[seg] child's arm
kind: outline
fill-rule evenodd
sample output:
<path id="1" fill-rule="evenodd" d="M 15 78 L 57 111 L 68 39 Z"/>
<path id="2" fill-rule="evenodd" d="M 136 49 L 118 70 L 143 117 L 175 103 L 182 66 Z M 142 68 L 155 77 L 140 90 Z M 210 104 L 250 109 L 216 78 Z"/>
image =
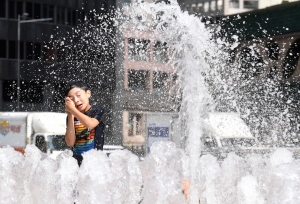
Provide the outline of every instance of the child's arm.
<path id="1" fill-rule="evenodd" d="M 67 112 L 72 114 L 75 117 L 83 124 L 88 128 L 91 130 L 92 129 L 96 127 L 99 123 L 98 119 L 92 118 L 88 116 L 76 109 L 74 102 L 68 97 L 66 97 L 66 110 Z"/>
<path id="2" fill-rule="evenodd" d="M 75 134 L 74 121 L 74 116 L 70 113 L 68 111 L 67 127 L 65 135 L 65 139 L 68 146 L 74 146 L 76 138 Z"/>

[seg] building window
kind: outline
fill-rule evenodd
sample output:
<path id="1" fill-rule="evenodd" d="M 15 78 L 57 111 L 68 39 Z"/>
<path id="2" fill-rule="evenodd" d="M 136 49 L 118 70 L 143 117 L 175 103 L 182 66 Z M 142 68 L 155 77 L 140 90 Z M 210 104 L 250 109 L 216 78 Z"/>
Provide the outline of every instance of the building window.
<path id="1" fill-rule="evenodd" d="M 129 114 L 128 125 L 127 123 L 128 129 L 128 136 L 144 135 L 145 133 L 145 119 L 144 114 L 140 113 L 134 113 L 130 112 Z"/>
<path id="2" fill-rule="evenodd" d="M 63 43 L 60 43 L 56 48 L 56 58 L 57 62 L 62 62 L 66 60 L 66 48 Z"/>
<path id="3" fill-rule="evenodd" d="M 27 2 L 26 5 L 26 9 L 25 10 L 27 14 L 28 12 L 28 16 L 27 17 L 31 19 L 32 19 L 34 15 L 33 14 L 33 7 L 32 9 L 33 5 L 33 4 L 29 2 Z"/>
<path id="4" fill-rule="evenodd" d="M 164 72 L 153 72 L 153 93 L 158 93 L 162 94 L 166 92 L 167 91 L 168 83 L 169 74 Z"/>
<path id="5" fill-rule="evenodd" d="M 258 1 L 254 1 L 248 0 L 246 1 L 244 1 L 244 8 L 247 9 L 258 9 Z"/>
<path id="6" fill-rule="evenodd" d="M 222 0 L 218 0 L 217 3 L 217 8 L 219 11 L 223 10 L 223 1 Z"/>
<path id="7" fill-rule="evenodd" d="M 27 103 L 42 103 L 43 101 L 43 83 L 38 81 L 32 80 L 34 81 L 21 81 L 20 84 L 20 102 Z M 17 100 L 17 81 L 15 80 L 3 80 L 3 101 L 6 102 L 16 102 Z"/>
<path id="8" fill-rule="evenodd" d="M 67 13 L 68 11 L 67 15 L 67 19 L 66 24 L 68 25 L 72 25 L 72 13 L 71 9 L 67 9 Z"/>
<path id="9" fill-rule="evenodd" d="M 39 4 L 34 4 L 34 18 L 37 19 L 41 18 L 41 5 Z"/>
<path id="10" fill-rule="evenodd" d="M 216 1 L 212 1 L 211 3 L 210 1 L 210 5 L 211 11 L 216 11 Z"/>
<path id="11" fill-rule="evenodd" d="M 6 58 L 6 48 L 7 48 L 6 44 L 6 40 L 0 40 L 0 58 Z"/>
<path id="12" fill-rule="evenodd" d="M 34 60 L 39 60 L 41 57 L 41 44 L 39 43 L 35 43 L 33 44 L 34 46 Z"/>
<path id="13" fill-rule="evenodd" d="M 199 13 L 203 12 L 203 3 L 198 3 L 197 8 L 199 9 L 197 9 Z"/>
<path id="14" fill-rule="evenodd" d="M 42 14 L 42 18 L 48 18 L 49 17 L 48 12 L 48 5 L 44 4 L 43 4 L 42 8 L 43 12 Z"/>
<path id="15" fill-rule="evenodd" d="M 3 80 L 3 86 L 2 90 L 3 96 L 2 94 L 3 102 L 16 102 L 17 100 L 17 83 L 16 81 L 8 80 Z"/>
<path id="16" fill-rule="evenodd" d="M 6 18 L 6 1 L 4 0 L 0 0 L 0 18 Z"/>
<path id="17" fill-rule="evenodd" d="M 54 83 L 54 94 L 53 92 L 54 98 L 54 103 L 59 104 L 63 104 L 64 102 L 64 95 L 63 95 L 65 88 L 65 84 L 63 83 Z"/>
<path id="18" fill-rule="evenodd" d="M 24 59 L 24 41 L 20 41 L 20 59 Z"/>
<path id="19" fill-rule="evenodd" d="M 9 1 L 9 18 L 15 18 L 15 1 Z"/>
<path id="20" fill-rule="evenodd" d="M 239 0 L 230 0 L 229 3 L 229 8 L 239 8 Z"/>
<path id="21" fill-rule="evenodd" d="M 204 2 L 204 7 L 203 5 L 204 12 L 208 12 L 209 10 L 209 2 Z"/>
<path id="22" fill-rule="evenodd" d="M 20 101 L 24 103 L 42 103 L 43 101 L 43 86 L 42 82 L 36 81 L 32 80 L 34 81 L 22 81 L 20 87 L 21 92 L 21 96 Z"/>
<path id="23" fill-rule="evenodd" d="M 53 18 L 51 19 L 53 20 L 47 21 L 53 23 L 54 21 L 54 6 L 50 5 L 49 8 L 49 18 Z"/>
<path id="24" fill-rule="evenodd" d="M 137 92 L 143 92 L 147 90 L 148 86 L 149 77 L 149 73 L 148 71 L 136 70 L 129 70 L 128 75 L 128 89 Z"/>
<path id="25" fill-rule="evenodd" d="M 64 14 L 63 9 L 62 7 L 57 7 L 57 13 L 56 11 L 57 18 L 56 16 L 57 24 L 63 24 L 64 20 L 63 15 Z"/>
<path id="26" fill-rule="evenodd" d="M 28 60 L 32 60 L 33 58 L 33 43 L 29 42 L 26 42 L 26 59 Z"/>
<path id="27" fill-rule="evenodd" d="M 24 12 L 23 11 L 23 2 L 21 1 L 8 1 L 9 3 L 9 11 L 8 15 L 10 17 L 8 18 L 17 19 L 19 14 L 20 15 L 22 16 Z"/>
<path id="28" fill-rule="evenodd" d="M 23 2 L 21 1 L 17 1 L 17 15 L 15 18 L 19 17 L 17 16 L 19 15 L 21 15 L 22 16 L 24 12 L 23 9 Z"/>
<path id="29" fill-rule="evenodd" d="M 9 41 L 9 58 L 14 59 L 18 58 L 17 57 L 17 42 L 15 41 Z"/>
<path id="30" fill-rule="evenodd" d="M 168 48 L 167 43 L 164 42 L 164 43 L 157 41 L 154 46 L 153 52 L 153 56 L 154 58 L 153 57 L 154 62 L 158 62 L 165 63 L 168 61 Z"/>
<path id="31" fill-rule="evenodd" d="M 150 41 L 148 40 L 138 39 L 134 39 L 130 38 L 128 39 L 129 45 L 129 51 L 128 56 L 129 54 L 129 60 L 136 61 L 149 61 L 149 51 Z"/>
<path id="32" fill-rule="evenodd" d="M 44 44 L 43 47 L 43 59 L 44 61 L 53 62 L 55 57 L 55 51 L 53 46 L 49 44 Z"/>

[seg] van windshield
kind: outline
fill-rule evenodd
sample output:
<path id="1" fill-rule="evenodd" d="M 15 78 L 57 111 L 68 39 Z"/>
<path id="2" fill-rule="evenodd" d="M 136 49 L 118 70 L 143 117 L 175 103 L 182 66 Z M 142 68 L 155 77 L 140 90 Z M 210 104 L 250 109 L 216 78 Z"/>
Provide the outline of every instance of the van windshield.
<path id="1" fill-rule="evenodd" d="M 62 151 L 68 149 L 70 149 L 69 145 L 68 147 L 65 141 L 65 136 L 63 135 L 49 135 L 48 138 L 49 143 L 50 147 L 51 150 Z"/>

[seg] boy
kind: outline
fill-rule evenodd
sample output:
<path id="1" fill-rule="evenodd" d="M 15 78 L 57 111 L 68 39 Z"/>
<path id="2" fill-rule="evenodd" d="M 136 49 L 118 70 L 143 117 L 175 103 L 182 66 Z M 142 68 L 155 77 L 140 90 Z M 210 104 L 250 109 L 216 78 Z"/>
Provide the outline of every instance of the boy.
<path id="1" fill-rule="evenodd" d="M 89 103 L 89 99 L 91 96 L 91 92 L 85 83 L 81 81 L 73 81 L 68 83 L 65 92 L 65 107 L 67 114 L 67 127 L 65 135 L 65 138 L 67 145 L 73 147 L 73 156 L 77 161 L 79 166 L 81 165 L 83 157 L 82 156 L 83 153 L 90 150 L 94 148 L 98 150 L 103 150 L 104 141 L 104 137 L 103 133 L 105 125 L 101 119 L 104 112 L 103 107 L 99 106 L 91 106 Z"/>

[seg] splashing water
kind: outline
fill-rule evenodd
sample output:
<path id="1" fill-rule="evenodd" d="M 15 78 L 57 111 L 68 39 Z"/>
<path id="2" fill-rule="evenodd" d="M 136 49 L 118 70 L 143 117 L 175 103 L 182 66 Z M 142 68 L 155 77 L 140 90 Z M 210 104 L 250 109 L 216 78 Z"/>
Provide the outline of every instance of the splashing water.
<path id="1" fill-rule="evenodd" d="M 187 142 L 185 151 L 176 147 L 174 142 L 156 142 L 151 147 L 151 153 L 141 162 L 137 156 L 126 150 L 119 150 L 112 153 L 108 157 L 103 152 L 94 150 L 85 153 L 82 165 L 79 169 L 76 162 L 68 150 L 59 155 L 55 162 L 50 158 L 43 159 L 39 150 L 34 145 L 27 145 L 24 156 L 9 147 L 0 149 L 0 203 L 83 203 L 155 203 L 159 204 L 170 203 L 229 203 L 300 203 L 300 197 L 298 193 L 300 189 L 300 168 L 299 161 L 294 159 L 292 153 L 285 149 L 277 149 L 273 154 L 251 154 L 241 157 L 232 152 L 222 161 L 211 155 L 201 155 L 201 137 L 203 133 L 204 119 L 209 112 L 223 108 L 219 99 L 223 97 L 232 102 L 235 95 L 225 95 L 235 93 L 230 85 L 234 77 L 230 78 L 225 74 L 230 68 L 230 74 L 234 73 L 235 69 L 226 65 L 228 53 L 224 51 L 224 47 L 232 46 L 213 35 L 197 17 L 182 13 L 176 2 L 171 2 L 169 6 L 163 3 L 155 4 L 141 3 L 124 9 L 121 17 L 116 17 L 116 22 L 119 26 L 120 32 L 129 27 L 137 32 L 152 31 L 156 37 L 172 46 L 172 56 L 168 63 L 172 64 L 176 68 L 180 78 L 182 93 L 181 118 L 185 122 Z M 191 184 L 190 189 L 190 200 L 186 200 L 182 192 L 181 185 L 182 180 L 189 180 Z M 242 104 L 234 108 L 244 114 Z M 220 89 L 217 97 L 210 91 Z M 248 118 L 251 123 L 259 123 Z M 123 49 L 121 44 L 118 49 Z M 233 108 L 228 106 L 228 111 Z"/>

